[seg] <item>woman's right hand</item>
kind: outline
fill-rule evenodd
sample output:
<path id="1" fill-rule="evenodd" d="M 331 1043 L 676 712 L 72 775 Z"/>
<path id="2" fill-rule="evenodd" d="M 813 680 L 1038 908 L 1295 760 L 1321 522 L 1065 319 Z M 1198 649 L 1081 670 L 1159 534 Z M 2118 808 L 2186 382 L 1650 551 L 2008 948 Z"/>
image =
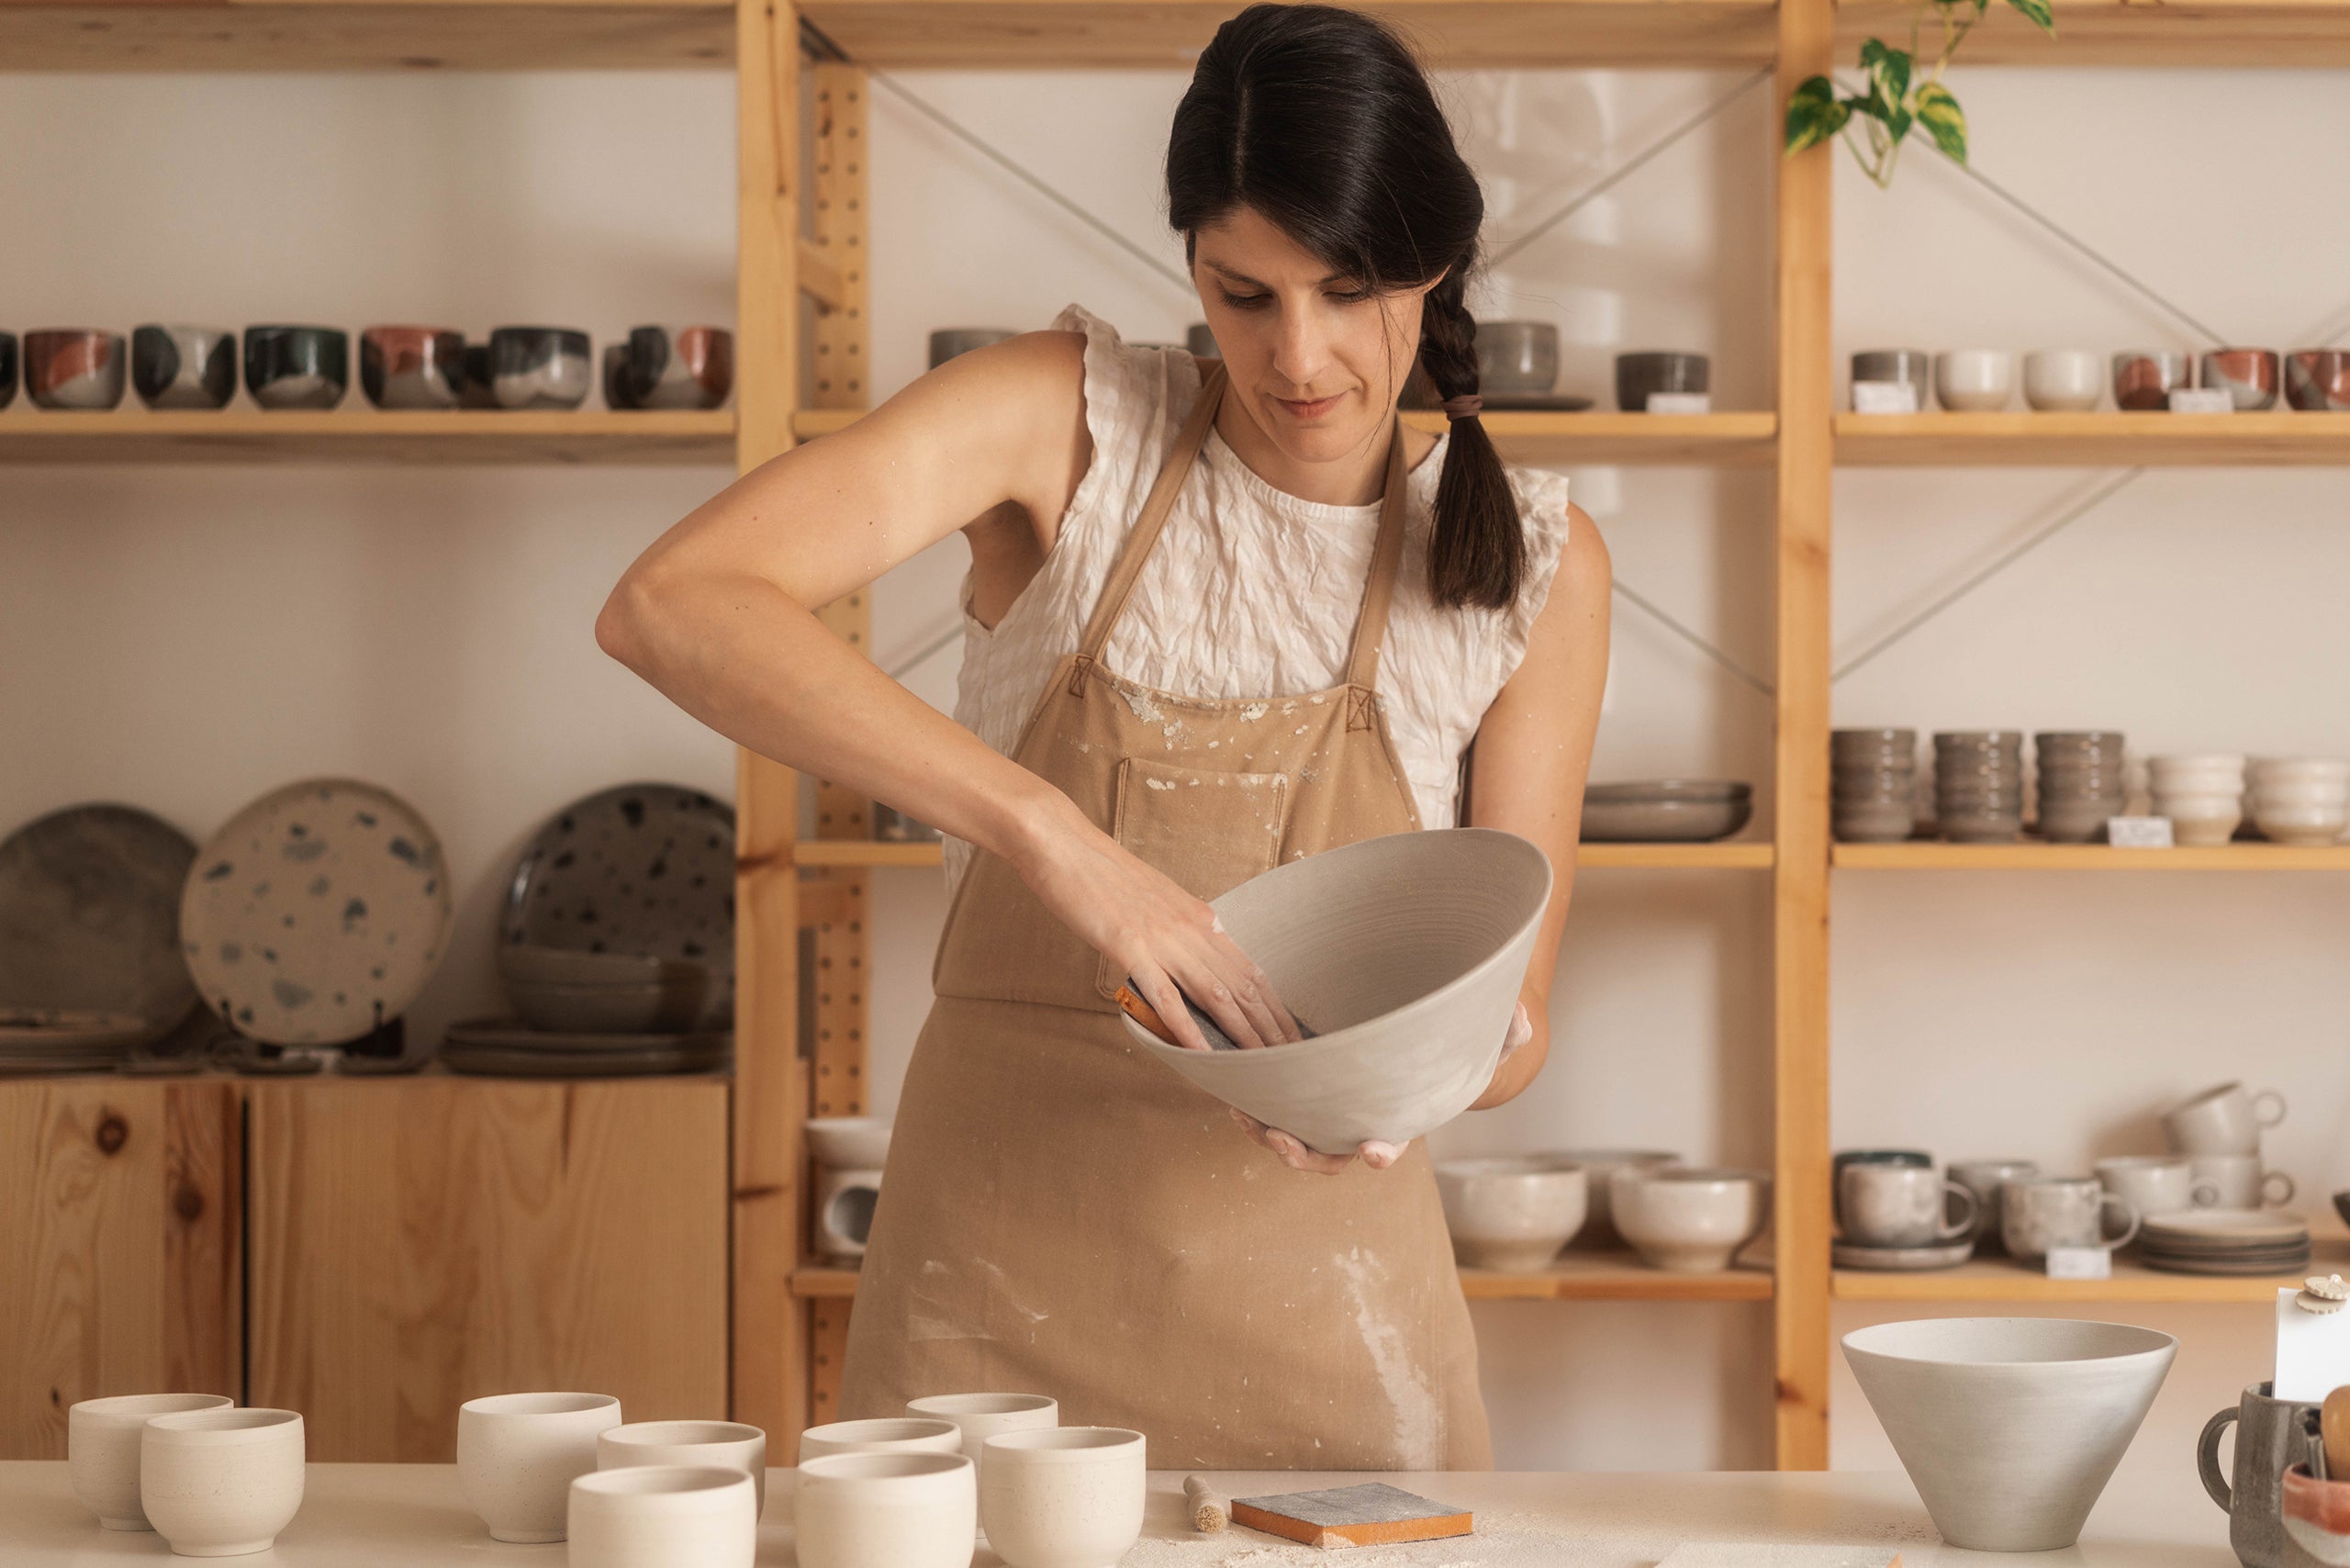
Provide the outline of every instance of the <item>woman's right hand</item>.
<path id="1" fill-rule="evenodd" d="M 1013 859 L 1014 868 L 1051 913 L 1118 967 L 1186 1048 L 1211 1049 L 1182 1002 L 1187 994 L 1244 1049 L 1295 1042 L 1302 1037 L 1294 1019 L 1261 970 L 1224 931 L 1211 906 L 1103 833 L 1070 804 Z"/>

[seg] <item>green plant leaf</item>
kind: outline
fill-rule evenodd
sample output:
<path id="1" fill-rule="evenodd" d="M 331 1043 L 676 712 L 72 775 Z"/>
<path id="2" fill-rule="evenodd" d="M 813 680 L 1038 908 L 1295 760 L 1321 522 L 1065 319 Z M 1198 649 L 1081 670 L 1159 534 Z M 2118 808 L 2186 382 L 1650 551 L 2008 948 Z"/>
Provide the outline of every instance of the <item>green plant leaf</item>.
<path id="1" fill-rule="evenodd" d="M 2052 37 L 2056 33 L 2049 0 L 2008 0 L 2014 7 Z"/>
<path id="2" fill-rule="evenodd" d="M 1825 75 L 1816 75 L 1800 84 L 1790 95 L 1786 114 L 1785 151 L 1788 156 L 1835 136 L 1848 121 L 1853 106 L 1835 100 L 1833 84 Z"/>
<path id="3" fill-rule="evenodd" d="M 1916 118 L 1943 152 L 1961 164 L 1966 162 L 1966 125 L 1963 109 L 1949 90 L 1937 81 L 1921 84 L 1915 95 Z"/>
<path id="4" fill-rule="evenodd" d="M 1897 112 L 1908 96 L 1914 62 L 1908 51 L 1891 48 L 1874 37 L 1863 41 L 1861 51 L 1861 62 L 1871 75 L 1875 93 L 1889 108 Z"/>

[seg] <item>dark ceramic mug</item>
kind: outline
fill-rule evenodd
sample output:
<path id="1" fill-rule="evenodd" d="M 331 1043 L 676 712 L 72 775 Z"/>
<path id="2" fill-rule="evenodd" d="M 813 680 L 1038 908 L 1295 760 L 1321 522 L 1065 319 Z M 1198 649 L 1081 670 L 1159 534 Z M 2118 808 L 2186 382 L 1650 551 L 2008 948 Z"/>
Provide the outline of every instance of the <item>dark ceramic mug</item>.
<path id="1" fill-rule="evenodd" d="M 579 408 L 588 396 L 594 380 L 593 347 L 586 331 L 554 327 L 509 326 L 494 329 L 488 344 L 487 365 L 490 393 L 498 407 L 509 409 L 568 409 Z"/>
<path id="2" fill-rule="evenodd" d="M 607 408 L 616 410 L 632 409 L 640 407 L 630 388 L 630 345 L 624 342 L 607 344 L 602 353 L 600 381 Z"/>
<path id="3" fill-rule="evenodd" d="M 733 383 L 733 340 L 731 331 L 710 326 L 643 326 L 632 330 L 627 342 L 627 392 L 632 407 L 651 409 L 713 409 L 723 404 Z"/>
<path id="4" fill-rule="evenodd" d="M 28 395 L 39 408 L 83 411 L 110 409 L 120 404 L 126 383 L 125 342 L 120 335 L 95 330 L 50 329 L 27 331 L 23 339 L 24 377 Z"/>
<path id="5" fill-rule="evenodd" d="M 1645 412 L 1651 393 L 1703 394 L 1709 390 L 1709 361 L 1706 355 L 1673 352 L 1636 352 L 1617 355 L 1615 362 L 1616 396 L 1619 411 Z"/>
<path id="6" fill-rule="evenodd" d="M 151 324 L 135 328 L 131 346 L 131 377 L 139 396 L 149 408 L 159 409 L 216 409 L 224 407 L 234 394 L 237 376 L 237 337 L 233 331 L 197 326 Z"/>
<path id="7" fill-rule="evenodd" d="M 297 325 L 248 326 L 244 335 L 244 375 L 248 392 L 264 409 L 330 409 L 339 405 L 349 386 L 349 335 L 337 328 Z"/>
<path id="8" fill-rule="evenodd" d="M 456 407 L 464 386 L 465 344 L 462 334 L 452 329 L 424 326 L 378 325 L 366 328 L 361 335 L 363 390 L 376 407 L 388 409 L 442 409 Z"/>
<path id="9" fill-rule="evenodd" d="M 466 343 L 462 353 L 463 375 L 459 388 L 459 407 L 466 409 L 496 409 L 498 406 L 492 390 L 488 344 L 483 343 Z"/>

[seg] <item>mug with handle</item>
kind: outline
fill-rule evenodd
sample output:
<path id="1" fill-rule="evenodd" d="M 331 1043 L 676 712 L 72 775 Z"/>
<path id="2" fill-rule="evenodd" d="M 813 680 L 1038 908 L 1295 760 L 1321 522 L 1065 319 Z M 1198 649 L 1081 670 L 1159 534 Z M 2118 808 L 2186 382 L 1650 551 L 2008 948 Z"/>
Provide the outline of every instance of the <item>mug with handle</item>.
<path id="1" fill-rule="evenodd" d="M 2317 1431 L 2318 1405 L 2274 1399 L 2271 1383 L 2263 1381 L 2245 1387 L 2239 1406 L 2220 1410 L 2206 1423 L 2198 1443 L 2199 1473 L 2208 1494 L 2230 1517 L 2230 1543 L 2244 1568 L 2284 1568 L 2300 1560 L 2285 1534 L 2281 1518 L 2283 1473 L 2295 1462 L 2314 1464 L 2322 1450 Z M 2221 1473 L 2218 1458 L 2219 1442 L 2232 1422 L 2236 1428 L 2232 1479 Z"/>
<path id="2" fill-rule="evenodd" d="M 2232 1081 L 2210 1089 L 2165 1114 L 2165 1125 L 2177 1151 L 2189 1155 L 2258 1154 L 2262 1131 L 2279 1126 L 2286 1116 L 2287 1105 L 2283 1096 L 2272 1089 L 2248 1092 L 2241 1082 Z"/>

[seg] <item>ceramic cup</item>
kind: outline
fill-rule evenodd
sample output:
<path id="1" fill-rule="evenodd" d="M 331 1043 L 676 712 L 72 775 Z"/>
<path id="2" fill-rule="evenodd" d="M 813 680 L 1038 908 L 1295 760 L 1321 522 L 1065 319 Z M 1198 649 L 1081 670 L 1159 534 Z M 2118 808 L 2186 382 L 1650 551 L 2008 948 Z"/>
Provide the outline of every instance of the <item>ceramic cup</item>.
<path id="1" fill-rule="evenodd" d="M 2004 1248 L 2001 1233 L 2002 1188 L 2008 1181 L 2029 1179 L 2039 1174 L 2037 1162 L 2022 1159 L 1974 1159 L 1955 1162 L 1947 1168 L 1947 1174 L 1974 1193 L 1978 1203 L 1973 1235 L 1979 1249 L 1996 1251 Z"/>
<path id="2" fill-rule="evenodd" d="M 733 1465 L 655 1464 L 606 1469 L 576 1477 L 567 1487 L 565 1525 L 567 1568 L 753 1568 L 756 1548 L 757 1499 L 751 1477 Z"/>
<path id="3" fill-rule="evenodd" d="M 837 1453 L 804 1461 L 800 1467 L 794 1513 L 799 1568 L 967 1568 L 972 1559 L 979 1520 L 975 1466 L 961 1453 Z"/>
<path id="4" fill-rule="evenodd" d="M 953 1421 L 939 1417 L 882 1417 L 831 1423 L 810 1428 L 801 1433 L 798 1447 L 800 1462 L 832 1454 L 890 1451 L 957 1453 L 964 1451 L 964 1436 Z"/>
<path id="5" fill-rule="evenodd" d="M 2014 356 L 2004 350 L 1952 350 L 1935 356 L 1934 379 L 1937 397 L 1943 409 L 1961 411 L 1994 411 L 2005 409 L 2013 397 L 2015 375 Z"/>
<path id="6" fill-rule="evenodd" d="M 2239 411 L 2265 410 L 2276 405 L 2279 388 L 2279 359 L 2275 350 L 2228 348 L 2204 353 L 2200 362 L 2200 384 L 2205 387 L 2224 388 L 2230 393 L 2233 408 Z"/>
<path id="7" fill-rule="evenodd" d="M 2263 1170 L 2259 1155 L 2220 1154 L 2191 1156 L 2188 1160 L 2199 1189 L 2208 1182 L 2213 1193 L 2212 1205 L 2228 1209 L 2253 1210 L 2264 1207 L 2281 1208 L 2292 1203 L 2298 1188 L 2290 1175 L 2283 1170 Z"/>
<path id="8" fill-rule="evenodd" d="M 1709 359 L 1702 354 L 1673 352 L 1636 352 L 1617 355 L 1614 363 L 1616 393 L 1619 411 L 1647 412 L 1649 396 L 1653 393 L 1704 394 L 1709 391 Z"/>
<path id="9" fill-rule="evenodd" d="M 813 1243 L 821 1255 L 847 1260 L 864 1255 L 884 1173 L 879 1170 L 826 1169 L 821 1172 L 816 1199 Z"/>
<path id="10" fill-rule="evenodd" d="M 18 380 L 19 342 L 13 332 L 0 331 L 0 409 L 4 409 L 13 402 Z"/>
<path id="11" fill-rule="evenodd" d="M 1547 1268 L 1588 1216 L 1587 1172 L 1570 1162 L 1533 1157 L 1440 1161 L 1436 1166 L 1437 1184 L 1458 1262 L 1469 1267 L 1525 1273 Z"/>
<path id="12" fill-rule="evenodd" d="M 367 398 L 378 408 L 389 409 L 434 409 L 458 407 L 464 380 L 464 342 L 462 334 L 452 329 L 425 326 L 377 325 L 365 328 L 361 334 L 362 386 Z"/>
<path id="13" fill-rule="evenodd" d="M 244 375 L 247 390 L 256 403 L 267 409 L 323 410 L 339 406 L 349 386 L 349 344 L 347 333 L 335 328 L 297 325 L 248 326 L 243 336 Z"/>
<path id="14" fill-rule="evenodd" d="M 595 1441 L 599 1471 L 653 1465 L 731 1468 L 751 1476 L 757 1512 L 764 1512 L 767 1439 L 763 1429 L 747 1424 L 699 1419 L 621 1424 L 599 1433 Z"/>
<path id="15" fill-rule="evenodd" d="M 951 1422 L 959 1431 L 959 1450 L 976 1464 L 981 1463 L 986 1440 L 1007 1432 L 1058 1427 L 1058 1403 L 1048 1397 L 1035 1394 L 983 1393 L 929 1396 L 912 1400 L 907 1405 L 907 1416 L 922 1420 Z"/>
<path id="16" fill-rule="evenodd" d="M 483 1397 L 464 1402 L 459 1413 L 456 1462 L 462 1490 L 495 1540 L 511 1542 L 545 1542 L 564 1540 L 571 1482 L 597 1470 L 599 1434 L 621 1424 L 621 1402 L 610 1395 L 577 1393 L 527 1393 Z"/>
<path id="17" fill-rule="evenodd" d="M 1972 1235 L 1980 1205 L 1973 1191 L 1956 1181 L 1949 1181 L 1931 1169 L 1907 1165 L 1855 1163 L 1845 1166 L 1839 1175 L 1838 1204 L 1844 1237 L 1850 1242 L 1867 1247 L 1917 1248 L 1964 1240 Z M 1953 1199 L 1956 1201 L 1956 1218 L 1950 1217 Z"/>
<path id="18" fill-rule="evenodd" d="M 2290 1559 L 2280 1515 L 2282 1476 L 2291 1465 L 2309 1462 L 2321 1450 L 2314 1428 L 2321 1408 L 2315 1404 L 2277 1400 L 2270 1382 L 2248 1384 L 2238 1406 L 2217 1412 L 2204 1427 L 2198 1446 L 2199 1473 L 2209 1495 L 2230 1518 L 2230 1544 L 2244 1568 L 2286 1568 Z M 2220 1441 L 2230 1424 L 2235 1425 L 2232 1476 L 2223 1474 L 2217 1461 Z"/>
<path id="19" fill-rule="evenodd" d="M 96 1516 L 103 1529 L 117 1530 L 144 1530 L 151 1529 L 139 1500 L 143 1428 L 155 1416 L 230 1407 L 234 1402 L 225 1394 L 164 1394 L 107 1397 L 77 1402 L 68 1409 L 68 1474 L 75 1496 Z"/>
<path id="20" fill-rule="evenodd" d="M 152 1417 L 141 1434 L 140 1495 L 147 1518 L 177 1555 L 239 1556 L 266 1551 L 298 1511 L 303 1497 L 306 1473 L 306 1439 L 302 1417 L 290 1410 L 224 1407 Z"/>
<path id="21" fill-rule="evenodd" d="M 615 410 L 624 410 L 638 408 L 629 386 L 630 349 L 626 342 L 608 343 L 602 352 L 600 383 L 607 408 Z"/>
<path id="22" fill-rule="evenodd" d="M 1558 328 L 1550 322 L 1505 320 L 1477 322 L 1474 335 L 1481 391 L 1494 393 L 1548 394 L 1556 386 L 1560 358 Z"/>
<path id="23" fill-rule="evenodd" d="M 2170 391 L 2193 386 L 2194 356 L 2183 351 L 2128 351 L 2114 354 L 2111 361 L 2112 385 L 2117 407 L 2127 411 L 2167 410 Z"/>
<path id="24" fill-rule="evenodd" d="M 1140 1537 L 1146 1488 L 1146 1439 L 1141 1432 L 1112 1428 L 1082 1427 L 1007 1433 L 989 1439 L 979 1480 L 979 1522 L 991 1548 L 1013 1568 L 1113 1568 Z"/>
<path id="25" fill-rule="evenodd" d="M 2283 366 L 2286 396 L 2292 409 L 2305 411 L 2350 411 L 2350 351 L 2332 349 L 2293 351 L 2287 358 Z M 5 395 L 0 395 L 0 406 L 5 406 Z"/>
<path id="26" fill-rule="evenodd" d="M 1835 1152 L 1831 1158 L 1830 1186 L 1831 1203 L 1838 1223 L 1841 1223 L 1841 1197 L 1843 1171 L 1853 1164 L 1873 1164 L 1930 1169 L 1933 1162 L 1931 1155 L 1924 1150 L 1900 1149 L 1849 1149 Z"/>
<path id="27" fill-rule="evenodd" d="M 714 409 L 723 405 L 732 388 L 734 375 L 733 333 L 715 326 L 641 326 L 632 330 L 627 343 L 627 378 L 630 407 L 650 409 Z"/>
<path id="28" fill-rule="evenodd" d="M 135 328 L 131 339 L 131 381 L 140 398 L 149 408 L 160 409 L 215 409 L 224 407 L 234 394 L 237 379 L 237 335 L 232 331 L 200 326 L 149 324 Z"/>
<path id="29" fill-rule="evenodd" d="M 2164 1114 L 2164 1122 L 2175 1150 L 2188 1155 L 2258 1155 L 2262 1131 L 2277 1126 L 2286 1118 L 2287 1107 L 2283 1097 L 2271 1089 L 2248 1093 L 2241 1083 L 2232 1081 L 2210 1089 Z"/>
<path id="30" fill-rule="evenodd" d="M 1914 389 L 1918 412 L 1930 409 L 1932 355 L 1921 350 L 1893 349 L 1859 352 L 1851 357 L 1851 379 L 1854 382 L 1908 382 Z"/>
<path id="31" fill-rule="evenodd" d="M 1221 352 L 1211 328 L 1204 322 L 1192 324 L 1186 332 L 1186 347 L 1196 358 L 1221 359 Z"/>
<path id="32" fill-rule="evenodd" d="M 23 373 L 27 394 L 34 404 L 43 409 L 86 411 L 110 409 L 120 404 L 126 383 L 127 360 L 124 339 L 118 334 L 84 329 L 49 329 L 26 331 L 23 337 Z"/>
<path id="33" fill-rule="evenodd" d="M 2123 1199 L 2142 1216 L 2165 1215 L 2196 1207 L 2219 1206 L 2224 1194 L 2219 1182 L 2210 1177 L 2198 1175 L 2185 1157 L 2132 1157 L 2100 1159 L 2096 1165 L 2097 1177 L 2105 1190 Z"/>
<path id="34" fill-rule="evenodd" d="M 1676 1166 L 1661 1168 L 1619 1170 L 1611 1181 L 1611 1204 L 1617 1228 L 1648 1265 L 1670 1272 L 1714 1272 L 1729 1268 L 1738 1251 L 1760 1234 L 1768 1218 L 1770 1180 L 1759 1172 Z"/>
<path id="35" fill-rule="evenodd" d="M 2122 1199 L 2104 1190 L 2096 1178 L 2033 1177 L 2009 1180 L 2001 1186 L 2003 1238 L 2009 1252 L 2021 1258 L 2042 1257 L 2053 1247 L 2122 1247 L 2135 1238 L 2141 1222 L 2137 1211 Z M 2119 1215 L 2119 1234 L 2105 1235 L 2101 1222 L 2109 1215 Z"/>
<path id="36" fill-rule="evenodd" d="M 2106 364 L 2100 354 L 2086 350 L 2046 350 L 2027 354 L 2023 365 L 2023 390 L 2028 406 L 2039 411 L 2090 411 L 2098 407 L 2103 396 Z"/>
<path id="37" fill-rule="evenodd" d="M 2232 842 L 2244 819 L 2241 793 L 2157 790 L 2152 791 L 2151 803 L 2154 814 L 2171 821 L 2174 842 L 2182 846 L 2221 846 Z"/>
<path id="38" fill-rule="evenodd" d="M 495 405 L 507 409 L 567 409 L 578 408 L 587 398 L 596 375 L 589 335 L 578 330 L 544 326 L 505 326 L 493 330 L 487 346 L 487 377 Z"/>
<path id="39" fill-rule="evenodd" d="M 976 349 L 1004 341 L 1016 334 L 1009 329 L 979 328 L 956 328 L 933 330 L 928 337 L 929 366 L 934 369 L 954 358 Z"/>
<path id="40" fill-rule="evenodd" d="M 498 407 L 492 381 L 489 345 L 486 342 L 467 342 L 463 354 L 464 374 L 459 386 L 459 407 L 468 409 L 491 409 Z"/>

